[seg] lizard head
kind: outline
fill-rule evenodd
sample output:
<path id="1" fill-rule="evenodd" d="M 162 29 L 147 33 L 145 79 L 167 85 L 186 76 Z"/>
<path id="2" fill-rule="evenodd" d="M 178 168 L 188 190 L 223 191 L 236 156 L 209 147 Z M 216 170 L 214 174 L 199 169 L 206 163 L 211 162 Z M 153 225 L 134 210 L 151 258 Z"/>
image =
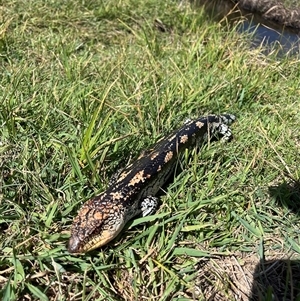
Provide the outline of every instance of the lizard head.
<path id="1" fill-rule="evenodd" d="M 84 253 L 102 246 L 106 244 L 117 236 L 123 228 L 125 224 L 121 208 L 122 207 L 105 200 L 105 195 L 101 195 L 86 202 L 80 210 L 76 218 L 74 219 L 71 230 L 71 236 L 68 245 L 68 251 L 71 253 Z"/>

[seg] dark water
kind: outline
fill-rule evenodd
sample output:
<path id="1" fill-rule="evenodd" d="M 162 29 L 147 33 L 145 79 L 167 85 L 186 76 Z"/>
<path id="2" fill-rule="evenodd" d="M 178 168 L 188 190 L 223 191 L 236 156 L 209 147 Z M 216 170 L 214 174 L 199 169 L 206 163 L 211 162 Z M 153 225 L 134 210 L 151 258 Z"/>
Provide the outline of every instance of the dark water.
<path id="1" fill-rule="evenodd" d="M 300 38 L 299 34 L 287 29 L 281 28 L 276 28 L 277 26 L 269 22 L 262 20 L 257 20 L 257 17 L 253 16 L 248 16 L 237 26 L 239 33 L 248 32 L 253 34 L 253 38 L 251 42 L 253 47 L 258 47 L 263 44 L 266 53 L 270 52 L 275 47 L 278 51 L 278 55 L 290 54 L 295 55 L 300 53 Z"/>
<path id="2" fill-rule="evenodd" d="M 288 54 L 295 55 L 300 55 L 300 30 L 296 31 L 288 28 L 285 28 L 275 23 L 265 20 L 258 14 L 254 14 L 245 10 L 242 10 L 233 5 L 231 1 L 227 0 L 196 0 L 193 4 L 197 7 L 204 7 L 207 13 L 214 19 L 218 21 L 225 20 L 231 24 L 238 24 L 237 27 L 238 32 L 243 33 L 251 33 L 253 37 L 251 41 L 251 47 L 258 47 L 262 45 L 265 48 L 264 53 L 268 53 L 274 50 L 274 48 L 278 51 L 278 55 L 284 55 Z"/>

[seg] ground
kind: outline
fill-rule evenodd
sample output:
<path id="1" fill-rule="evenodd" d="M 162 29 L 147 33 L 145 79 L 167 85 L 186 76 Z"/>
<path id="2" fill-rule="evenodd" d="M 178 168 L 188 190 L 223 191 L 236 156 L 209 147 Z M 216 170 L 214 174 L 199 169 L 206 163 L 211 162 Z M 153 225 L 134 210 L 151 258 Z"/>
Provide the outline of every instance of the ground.
<path id="1" fill-rule="evenodd" d="M 299 300 L 299 171 L 300 120 L 299 111 L 299 58 L 295 56 L 276 56 L 276 48 L 266 57 L 261 49 L 250 47 L 251 37 L 237 33 L 234 26 L 213 22 L 202 10 L 184 1 L 131 0 L 115 1 L 7 1 L 1 1 L 0 30 L 0 99 L 0 297 L 4 300 L 267 300 Z M 66 248 L 72 222 L 82 204 L 105 189 L 111 177 L 164 135 L 181 126 L 185 121 L 208 113 L 234 113 L 238 119 L 231 127 L 234 137 L 229 143 L 216 142 L 187 151 L 177 164 L 182 171 L 162 190 L 159 210 L 152 216 L 137 219 L 129 223 L 117 239 L 99 250 L 77 256 L 69 254 Z"/>

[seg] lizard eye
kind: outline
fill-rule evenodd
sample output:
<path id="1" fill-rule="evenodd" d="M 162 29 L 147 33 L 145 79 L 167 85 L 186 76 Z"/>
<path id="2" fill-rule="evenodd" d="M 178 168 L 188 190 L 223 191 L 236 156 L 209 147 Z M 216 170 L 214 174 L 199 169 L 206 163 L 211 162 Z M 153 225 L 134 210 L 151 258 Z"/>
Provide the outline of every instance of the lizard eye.
<path id="1" fill-rule="evenodd" d="M 78 236 L 73 235 L 70 239 L 68 245 L 68 251 L 71 253 L 80 253 L 80 245 L 81 241 L 79 240 Z"/>

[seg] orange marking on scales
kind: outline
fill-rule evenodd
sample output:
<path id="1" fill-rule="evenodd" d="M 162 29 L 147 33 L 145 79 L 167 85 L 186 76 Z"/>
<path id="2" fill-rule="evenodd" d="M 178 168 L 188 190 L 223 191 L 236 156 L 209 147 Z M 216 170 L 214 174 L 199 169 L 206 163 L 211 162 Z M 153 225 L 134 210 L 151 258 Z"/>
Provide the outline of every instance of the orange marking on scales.
<path id="1" fill-rule="evenodd" d="M 196 125 L 198 128 L 202 128 L 204 125 L 204 123 L 199 121 L 198 122 L 197 120 Z"/>
<path id="2" fill-rule="evenodd" d="M 144 172 L 142 169 L 141 171 L 140 171 L 130 180 L 129 185 L 129 186 L 133 186 L 138 183 L 143 182 L 145 181 Z"/>
<path id="3" fill-rule="evenodd" d="M 169 151 L 169 153 L 168 151 L 164 160 L 165 164 L 166 163 L 171 160 L 173 156 L 173 152 L 171 151 Z"/>
<path id="4" fill-rule="evenodd" d="M 159 154 L 159 152 L 156 152 L 152 154 L 150 158 L 152 160 L 154 160 Z"/>
<path id="5" fill-rule="evenodd" d="M 94 213 L 93 216 L 96 220 L 103 220 L 105 215 L 102 213 L 97 211 L 97 212 Z"/>
<path id="6" fill-rule="evenodd" d="M 119 200 L 123 197 L 122 193 L 121 193 L 117 191 L 118 192 L 112 192 L 111 195 L 113 199 L 114 200 Z"/>
<path id="7" fill-rule="evenodd" d="M 122 172 L 117 180 L 117 182 L 121 181 L 128 175 L 130 171 L 126 172 Z"/>
<path id="8" fill-rule="evenodd" d="M 85 216 L 90 210 L 90 208 L 84 206 L 80 211 L 80 216 Z"/>
<path id="9" fill-rule="evenodd" d="M 180 143 L 185 144 L 188 140 L 188 135 L 184 135 L 180 137 Z"/>

